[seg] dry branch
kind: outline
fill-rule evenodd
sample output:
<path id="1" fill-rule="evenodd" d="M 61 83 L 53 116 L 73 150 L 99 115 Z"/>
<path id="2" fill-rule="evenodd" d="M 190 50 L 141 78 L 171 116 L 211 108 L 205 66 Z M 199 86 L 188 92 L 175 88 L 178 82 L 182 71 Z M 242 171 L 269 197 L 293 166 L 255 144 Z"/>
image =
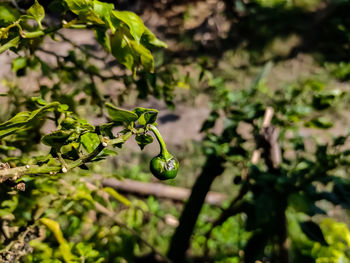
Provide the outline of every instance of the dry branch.
<path id="1" fill-rule="evenodd" d="M 189 198 L 190 194 L 190 189 L 183 188 L 179 187 L 169 186 L 163 184 L 153 183 L 148 183 L 142 182 L 126 179 L 122 181 L 112 178 L 107 178 L 102 181 L 103 186 L 113 188 L 119 191 L 124 192 L 132 193 L 145 196 L 153 195 L 159 198 L 165 198 L 177 201 L 185 202 Z M 205 201 L 209 204 L 217 206 L 221 206 L 222 202 L 227 199 L 227 195 L 215 192 L 209 192 L 206 197 Z"/>

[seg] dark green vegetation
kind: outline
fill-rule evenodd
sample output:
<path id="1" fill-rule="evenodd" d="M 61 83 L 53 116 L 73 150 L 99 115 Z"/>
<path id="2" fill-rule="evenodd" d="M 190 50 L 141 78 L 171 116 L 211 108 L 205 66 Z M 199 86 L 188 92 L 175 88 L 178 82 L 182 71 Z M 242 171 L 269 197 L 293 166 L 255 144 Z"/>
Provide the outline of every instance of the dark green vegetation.
<path id="1" fill-rule="evenodd" d="M 203 1 L 114 1 L 80 0 L 41 1 L 22 0 L 0 3 L 0 56 L 11 63 L 11 72 L 2 71 L 4 78 L 1 91 L 0 128 L 0 261 L 11 262 L 281 262 L 350 262 L 349 177 L 350 159 L 348 122 L 349 88 L 349 1 L 293 0 Z M 178 137 L 176 145 L 166 145 L 156 126 L 160 129 L 166 125 L 165 120 L 150 102 L 176 109 L 186 105 L 186 116 L 199 109 L 198 104 L 209 104 L 210 112 L 201 125 L 201 140 L 186 143 L 186 128 L 195 122 L 176 127 Z M 165 193 L 162 198 L 121 193 L 106 183 L 106 179 L 156 181 L 150 174 L 161 180 L 175 179 L 156 183 L 191 187 L 191 194 L 184 204 L 176 202 Z M 205 202 L 210 189 L 225 195 L 227 200 L 217 206 Z M 136 152 L 124 142 L 134 139 L 142 151 Z M 150 156 L 148 149 L 159 142 L 160 154 Z M 76 43 L 76 36 L 87 37 L 89 42 Z M 136 100 L 133 110 L 125 110 Z M 168 47 L 156 35 L 168 42 Z M 167 149 L 176 154 L 177 160 Z"/>

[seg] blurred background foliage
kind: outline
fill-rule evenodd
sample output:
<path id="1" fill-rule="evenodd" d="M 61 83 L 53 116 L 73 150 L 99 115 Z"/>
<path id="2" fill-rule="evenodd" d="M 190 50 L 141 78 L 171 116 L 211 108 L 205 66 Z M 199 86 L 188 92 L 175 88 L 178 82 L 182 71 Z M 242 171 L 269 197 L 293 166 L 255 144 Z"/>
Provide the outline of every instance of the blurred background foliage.
<path id="1" fill-rule="evenodd" d="M 131 62 L 118 52 L 110 49 L 104 40 L 107 33 L 112 37 L 113 23 L 88 20 L 84 30 L 75 22 L 80 12 L 67 11 L 61 1 L 39 1 L 45 11 L 45 18 L 22 22 L 24 33 L 36 32 L 42 28 L 64 27 L 55 33 L 48 30 L 41 37 L 25 38 L 0 55 L 2 77 L 0 119 L 2 123 L 20 112 L 38 108 L 31 98 L 36 97 L 68 105 L 71 112 L 95 125 L 103 123 L 108 119 L 103 108 L 105 102 L 128 108 L 143 106 L 160 110 L 158 123 L 170 150 L 175 153 L 181 163 L 178 178 L 161 184 L 190 189 L 194 186 L 192 193 L 193 198 L 207 193 L 203 183 L 211 190 L 224 195 L 225 199 L 220 205 L 187 201 L 189 213 L 184 210 L 185 202 L 165 197 L 148 196 L 107 188 L 106 179 L 131 180 L 154 183 L 149 171 L 149 162 L 159 149 L 151 145 L 139 152 L 135 143 L 128 143 L 113 157 L 111 152 L 105 161 L 89 164 L 89 169 L 50 176 L 24 177 L 25 191 L 21 191 L 8 184 L 1 183 L 0 232 L 0 254 L 4 262 L 183 262 L 350 262 L 349 173 L 349 85 L 350 71 L 349 52 L 350 0 L 286 0 L 128 1 L 101 1 L 113 4 L 118 11 L 127 10 L 135 12 L 155 35 L 158 41 L 145 35 L 139 39 L 146 50 L 151 50 L 154 60 L 154 71 L 143 57 L 150 59 L 148 51 L 136 49 Z M 1 162 L 16 166 L 33 162 L 33 156 L 47 155 L 49 148 L 40 142 L 42 135 L 54 129 L 59 116 L 52 116 L 46 121 L 38 120 L 29 128 L 2 139 L 0 147 Z M 277 131 L 280 156 L 278 167 L 274 167 L 261 137 L 264 115 L 269 107 L 274 111 L 270 127 Z M 0 28 L 8 28 L 36 2 L 30 0 L 12 1 L 0 1 Z M 16 27 L 0 31 L 0 48 L 22 32 Z M 252 162 L 252 155 L 258 147 L 263 150 L 259 162 Z M 136 42 L 131 29 L 125 36 Z M 104 206 L 97 209 L 95 201 Z M 190 221 L 195 223 L 191 229 Z"/>

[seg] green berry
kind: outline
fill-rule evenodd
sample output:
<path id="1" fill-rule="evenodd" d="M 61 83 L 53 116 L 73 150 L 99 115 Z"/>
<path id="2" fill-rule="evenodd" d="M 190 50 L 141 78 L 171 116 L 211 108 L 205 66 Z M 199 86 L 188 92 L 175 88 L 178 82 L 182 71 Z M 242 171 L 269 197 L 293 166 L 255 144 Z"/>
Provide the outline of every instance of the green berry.
<path id="1" fill-rule="evenodd" d="M 150 169 L 153 175 L 160 180 L 166 180 L 175 178 L 177 174 L 179 166 L 179 164 L 178 160 L 174 157 L 172 156 L 168 156 L 171 158 L 166 158 L 162 155 L 158 155 L 151 160 L 150 165 Z"/>

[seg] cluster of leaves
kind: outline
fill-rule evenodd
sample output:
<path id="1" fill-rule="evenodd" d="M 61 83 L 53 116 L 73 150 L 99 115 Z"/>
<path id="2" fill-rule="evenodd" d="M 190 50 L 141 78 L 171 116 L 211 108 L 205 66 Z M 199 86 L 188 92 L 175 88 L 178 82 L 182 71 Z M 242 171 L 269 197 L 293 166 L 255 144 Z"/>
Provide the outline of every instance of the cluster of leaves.
<path id="1" fill-rule="evenodd" d="M 171 67 L 157 64 L 157 73 L 154 72 L 155 64 L 151 50 L 159 54 L 166 44 L 157 38 L 143 23 L 140 17 L 133 12 L 115 10 L 114 5 L 95 0 L 85 1 L 53 1 L 40 5 L 37 0 L 26 12 L 12 7 L 8 4 L 0 3 L 0 53 L 10 50 L 18 55 L 12 62 L 12 69 L 19 77 L 26 76 L 28 70 L 40 72 L 42 77 L 38 79 L 38 88 L 34 91 L 42 97 L 49 100 L 53 100 L 76 107 L 75 97 L 78 93 L 86 96 L 80 96 L 79 104 L 91 103 L 102 107 L 106 99 L 111 97 L 123 102 L 127 94 L 136 86 L 140 98 L 145 98 L 149 95 L 153 95 L 159 98 L 164 98 L 168 105 L 172 106 L 173 91 L 176 85 Z M 77 44 L 69 38 L 71 33 L 80 29 L 79 34 L 84 34 L 81 29 L 94 32 L 96 45 L 85 45 Z M 61 52 L 56 52 L 56 48 L 52 49 L 43 46 L 44 42 L 47 42 L 48 38 L 68 44 L 69 48 L 63 47 Z M 119 82 L 118 88 L 108 92 L 98 87 L 98 81 L 107 82 Z M 115 61 L 132 71 L 131 76 L 120 66 Z M 42 80 L 47 78 L 51 81 L 41 84 Z M 100 48 L 96 53 L 96 48 L 99 44 Z M 140 75 L 135 75 L 138 69 Z M 72 84 L 75 88 L 71 88 Z"/>
<path id="2" fill-rule="evenodd" d="M 136 85 L 140 98 L 145 98 L 150 94 L 165 98 L 168 105 L 172 105 L 172 92 L 176 84 L 172 69 L 165 67 L 154 73 L 155 64 L 151 50 L 167 47 L 143 23 L 140 17 L 133 12 L 115 10 L 114 5 L 96 0 L 85 0 L 40 2 L 36 1 L 25 11 L 15 3 L 0 3 L 0 54 L 8 50 L 17 55 L 12 62 L 12 70 L 18 77 L 27 76 L 30 70 L 39 71 L 38 89 L 23 88 L 8 80 L 2 81 L 8 89 L 5 100 L 11 107 L 1 109 L 2 121 L 0 126 L 1 150 L 0 181 L 1 195 L 0 210 L 1 238 L 0 254 L 1 260 L 32 262 L 120 262 L 131 261 L 141 245 L 148 247 L 148 251 L 158 253 L 140 234 L 142 225 L 149 208 L 141 200 L 131 202 L 111 188 L 103 188 L 100 181 L 91 178 L 95 185 L 86 179 L 92 175 L 87 165 L 117 154 L 116 148 L 120 147 L 133 135 L 141 149 L 153 142 L 153 137 L 148 134 L 150 125 L 155 129 L 158 110 L 138 107 L 131 111 L 121 109 L 106 101 L 123 101 L 122 91 L 117 90 L 107 93 L 98 88 L 98 81 L 117 81 L 125 85 L 125 93 L 130 92 L 128 86 Z M 66 32 L 81 29 L 93 32 L 103 51 L 74 43 Z M 92 125 L 77 113 L 83 108 L 78 106 L 88 101 L 100 107 L 100 114 L 108 120 L 97 126 Z M 65 55 L 45 47 L 46 39 L 68 43 L 71 48 Z M 132 72 L 131 77 L 120 65 L 116 75 L 110 68 L 116 61 Z M 84 108 L 95 116 L 94 108 Z M 49 56 L 55 58 L 56 63 L 49 62 Z M 53 132 L 43 132 L 48 126 Z"/>
<path id="3" fill-rule="evenodd" d="M 9 232 L 1 236 L 3 243 L 1 254 L 4 260 L 9 254 L 16 254 L 10 250 L 17 246 L 16 243 L 31 242 L 31 247 L 37 251 L 26 260 L 30 262 L 52 258 L 63 259 L 67 262 L 75 262 L 79 258 L 93 262 L 98 258 L 102 261 L 110 257 L 120 249 L 120 244 L 124 245 L 128 243 L 121 232 L 116 241 L 114 234 L 119 233 L 124 225 L 124 220 L 113 222 L 120 226 L 113 231 L 108 232 L 111 243 L 105 239 L 101 244 L 86 242 L 76 242 L 72 244 L 65 239 L 62 231 L 68 233 L 68 239 L 72 238 L 93 223 L 88 217 L 87 211 L 93 209 L 96 204 L 104 207 L 100 212 L 111 219 L 115 210 L 107 210 L 106 206 L 111 208 L 109 200 L 101 191 L 119 201 L 125 206 L 132 206 L 130 202 L 111 188 L 104 189 L 96 187 L 88 188 L 88 183 L 75 173 L 67 173 L 77 166 L 84 170 L 88 168 L 86 163 L 95 162 L 115 154 L 114 148 L 119 147 L 133 135 L 142 150 L 148 144 L 153 142 L 153 137 L 147 133 L 149 125 L 155 125 L 158 113 L 155 109 L 136 108 L 132 111 L 120 109 L 111 104 L 105 105 L 110 121 L 98 126 L 94 126 L 70 112 L 67 106 L 57 102 L 49 103 L 39 98 L 33 98 L 33 101 L 41 106 L 38 110 L 17 113 L 14 117 L 0 125 L 3 147 L 7 147 L 7 138 L 18 137 L 34 127 L 38 123 L 51 118 L 55 120 L 57 124 L 56 130 L 43 136 L 41 140 L 44 144 L 50 147 L 50 152 L 42 156 L 13 156 L 9 154 L 1 161 L 10 163 L 3 166 L 0 172 L 2 193 L 0 211 L 2 225 L 6 224 Z M 38 229 L 42 229 L 42 223 L 50 229 L 59 245 L 57 251 L 41 241 L 46 237 Z M 93 240 L 104 231 L 102 226 L 93 228 L 80 237 Z M 93 250 L 92 246 L 96 247 L 107 241 L 111 249 L 100 255 L 99 250 Z M 135 220 L 133 213 L 138 213 L 138 208 L 134 207 L 125 213 Z M 12 187 L 24 183 L 23 192 L 13 191 Z M 123 127 L 118 134 L 113 134 L 114 127 Z M 28 240 L 27 234 L 32 230 L 37 233 Z M 126 238 L 134 237 L 134 245 L 136 245 L 135 233 L 131 232 Z M 128 252 L 119 255 L 133 256 L 132 249 Z M 52 219 L 59 217 L 59 224 Z M 15 238 L 22 235 L 20 242 Z M 60 229 L 60 225 L 64 226 L 64 230 Z"/>
<path id="4" fill-rule="evenodd" d="M 285 215 L 299 213 L 299 217 L 288 216 L 288 220 L 300 223 L 292 224 L 299 234 L 310 241 L 293 245 L 309 244 L 308 248 L 302 250 L 297 253 L 300 262 L 312 257 L 333 260 L 343 258 L 349 259 L 348 255 L 332 241 L 329 243 L 325 240 L 333 240 L 330 236 L 326 238 L 319 225 L 316 215 L 328 215 L 322 205 L 326 201 L 335 206 L 339 205 L 345 209 L 349 208 L 348 190 L 349 180 L 346 176 L 349 168 L 349 151 L 343 146 L 347 144 L 349 133 L 331 138 L 324 137 L 325 142 L 307 137 L 300 132 L 301 126 L 327 130 L 335 123 L 329 118 L 331 112 L 342 105 L 345 93 L 339 90 L 328 90 L 323 82 L 315 80 L 307 80 L 272 91 L 266 86 L 265 76 L 272 65 L 268 63 L 249 89 L 231 90 L 222 78 L 214 78 L 210 72 L 204 71 L 202 76 L 208 80 L 208 84 L 215 92 L 216 97 L 213 101 L 213 110 L 201 128 L 207 136 L 204 142 L 204 152 L 208 155 L 216 155 L 231 163 L 243 168 L 243 174 L 237 174 L 234 183 L 239 186 L 238 195 L 212 226 L 217 227 L 230 218 L 241 213 L 246 214 L 245 229 L 251 234 L 244 246 L 246 262 L 252 262 L 265 256 L 273 260 L 278 253 L 275 245 L 283 234 L 283 226 L 287 227 Z M 270 158 L 266 152 L 259 164 L 251 165 L 250 158 L 255 147 L 262 147 L 259 142 L 262 120 L 267 107 L 272 107 L 275 112 L 271 123 L 279 127 L 279 142 L 282 158 L 278 168 L 272 169 L 266 160 Z M 213 133 L 212 129 L 219 121 L 223 121 L 223 130 L 221 134 Z M 253 138 L 242 131 L 242 124 L 249 127 L 249 133 L 254 134 Z M 212 229 L 207 232 L 210 237 Z M 335 222 L 331 227 L 337 227 Z M 292 238 L 298 236 L 290 234 Z"/>
<path id="5" fill-rule="evenodd" d="M 60 24 L 53 27 L 44 27 L 42 23 L 45 17 L 45 10 L 37 1 L 27 10 L 27 14 L 21 15 L 15 9 L 2 5 L 1 9 L 4 16 L 1 17 L 2 25 L 0 32 L 1 46 L 0 53 L 11 48 L 14 52 L 18 52 L 23 49 L 28 49 L 34 51 L 38 46 L 44 36 L 49 36 L 53 37 L 56 32 L 63 28 L 81 28 L 89 27 L 94 29 L 98 41 L 108 52 L 114 55 L 117 60 L 135 73 L 137 68 L 141 66 L 148 71 L 153 71 L 154 66 L 153 57 L 148 48 L 153 46 L 160 47 L 166 47 L 165 43 L 157 39 L 153 33 L 145 26 L 140 18 L 132 12 L 126 11 L 118 11 L 114 9 L 114 5 L 95 0 L 85 1 L 53 1 L 50 7 L 61 11 L 63 16 L 69 12 L 75 14 L 75 17 L 69 21 L 63 20 Z M 31 25 L 30 20 L 35 20 L 37 25 Z"/>

